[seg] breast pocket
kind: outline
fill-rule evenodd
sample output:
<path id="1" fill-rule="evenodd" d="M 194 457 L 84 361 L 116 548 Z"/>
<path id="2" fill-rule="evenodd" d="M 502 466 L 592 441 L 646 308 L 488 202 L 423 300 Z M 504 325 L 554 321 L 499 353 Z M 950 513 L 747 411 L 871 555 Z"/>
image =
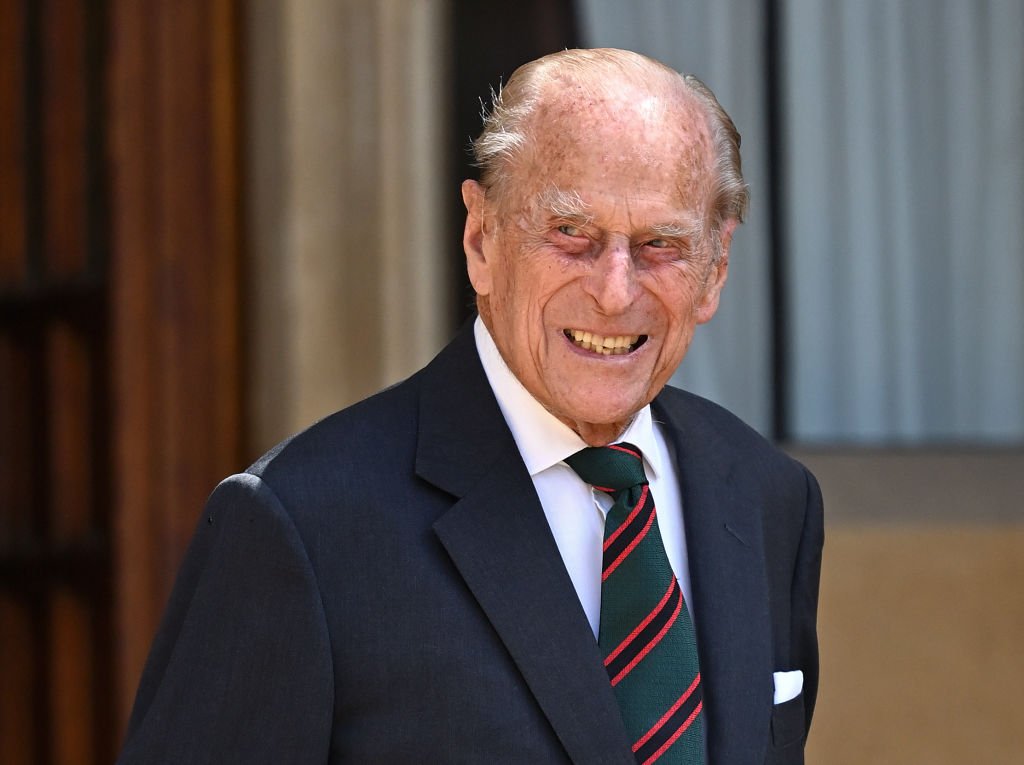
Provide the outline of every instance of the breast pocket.
<path id="1" fill-rule="evenodd" d="M 803 694 L 802 692 L 793 699 L 773 706 L 771 718 L 771 734 L 772 742 L 765 765 L 800 765 L 804 762 L 803 753 L 803 746 L 805 735 L 805 720 Z"/>

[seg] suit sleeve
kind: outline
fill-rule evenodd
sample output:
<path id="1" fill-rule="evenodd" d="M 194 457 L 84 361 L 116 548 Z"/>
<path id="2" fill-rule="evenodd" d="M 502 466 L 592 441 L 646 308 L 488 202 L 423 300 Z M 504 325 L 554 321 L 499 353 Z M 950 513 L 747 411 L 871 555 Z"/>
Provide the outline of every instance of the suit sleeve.
<path id="1" fill-rule="evenodd" d="M 226 479 L 212 494 L 187 553 L 141 679 L 119 763 L 324 763 L 328 757 L 333 707 L 333 675 L 328 632 L 315 574 L 296 528 L 271 489 L 256 476 L 245 474 Z"/>
<path id="2" fill-rule="evenodd" d="M 802 669 L 804 673 L 804 690 L 805 732 L 809 730 L 815 704 L 819 677 L 819 664 L 817 630 L 817 611 L 824 536 L 823 503 L 819 486 L 813 475 L 804 468 L 807 487 L 806 494 L 807 498 L 802 532 L 793 579 L 791 601 L 793 666 Z"/>

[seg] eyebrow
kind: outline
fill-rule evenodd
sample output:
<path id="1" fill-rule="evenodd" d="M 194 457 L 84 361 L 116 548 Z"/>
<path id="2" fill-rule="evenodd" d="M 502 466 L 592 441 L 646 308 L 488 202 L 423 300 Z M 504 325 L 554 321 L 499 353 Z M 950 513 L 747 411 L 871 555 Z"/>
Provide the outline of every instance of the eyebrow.
<path id="1" fill-rule="evenodd" d="M 686 224 L 680 223 L 666 223 L 664 224 L 655 224 L 649 227 L 649 232 L 658 236 L 671 239 L 697 239 L 701 236 L 703 229 L 699 224 L 695 223 Z"/>
<path id="2" fill-rule="evenodd" d="M 564 190 L 550 185 L 538 195 L 537 205 L 559 219 L 578 221 L 588 224 L 594 219 L 589 207 L 582 199 L 576 190 Z"/>
<path id="3" fill-rule="evenodd" d="M 559 219 L 587 225 L 593 222 L 593 216 L 589 207 L 576 190 L 566 190 L 550 185 L 537 196 L 537 206 Z M 686 239 L 697 240 L 703 235 L 703 228 L 699 222 L 671 222 L 651 225 L 647 230 L 654 236 L 672 239 Z"/>

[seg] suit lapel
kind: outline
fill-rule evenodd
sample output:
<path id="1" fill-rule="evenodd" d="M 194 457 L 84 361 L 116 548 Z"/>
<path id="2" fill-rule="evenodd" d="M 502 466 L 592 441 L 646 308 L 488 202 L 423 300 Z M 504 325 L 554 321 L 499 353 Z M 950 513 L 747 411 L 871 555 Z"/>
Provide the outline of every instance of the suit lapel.
<path id="1" fill-rule="evenodd" d="M 436 521 L 433 529 L 509 652 L 571 759 L 578 763 L 633 763 L 627 736 L 593 635 L 555 544 L 532 483 L 490 389 L 476 353 L 472 332 L 467 330 L 427 369 L 421 391 L 420 438 L 417 450 L 417 474 L 458 498 L 453 507 Z"/>
<path id="2" fill-rule="evenodd" d="M 655 401 L 655 419 L 664 424 L 675 449 L 683 502 L 684 520 L 692 586 L 693 606 L 704 687 L 709 753 L 712 762 L 747 761 L 751 750 L 762 745 L 768 730 L 772 683 L 771 632 L 760 507 L 745 493 L 738 475 L 737 455 L 709 424 L 690 407 L 666 409 Z"/>

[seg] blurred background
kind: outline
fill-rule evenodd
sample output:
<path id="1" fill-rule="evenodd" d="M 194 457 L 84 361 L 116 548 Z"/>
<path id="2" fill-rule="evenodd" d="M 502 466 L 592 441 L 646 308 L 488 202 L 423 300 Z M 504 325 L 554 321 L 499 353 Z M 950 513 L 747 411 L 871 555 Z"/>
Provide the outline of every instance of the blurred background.
<path id="1" fill-rule="evenodd" d="M 641 51 L 706 80 L 739 125 L 753 208 L 734 244 L 729 282 L 718 317 L 699 332 L 676 382 L 725 404 L 807 463 L 823 483 L 828 527 L 821 598 L 822 686 L 808 753 L 810 763 L 1018 763 L 1024 753 L 1024 290 L 1024 3 L 1019 0 L 516 0 L 0 0 L 0 764 L 109 763 L 116 754 L 146 653 L 203 500 L 215 484 L 294 430 L 410 373 L 432 357 L 471 312 L 461 253 L 459 181 L 469 174 L 467 143 L 479 130 L 481 100 L 523 61 L 563 47 L 612 45 Z"/>

